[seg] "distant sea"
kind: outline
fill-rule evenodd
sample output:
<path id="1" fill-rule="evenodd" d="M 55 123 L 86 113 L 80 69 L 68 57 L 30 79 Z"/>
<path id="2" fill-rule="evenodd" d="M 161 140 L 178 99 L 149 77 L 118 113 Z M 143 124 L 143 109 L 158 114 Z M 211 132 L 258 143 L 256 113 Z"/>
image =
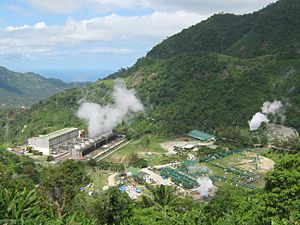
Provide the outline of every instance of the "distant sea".
<path id="1" fill-rule="evenodd" d="M 37 73 L 47 78 L 57 78 L 66 82 L 82 82 L 91 81 L 93 82 L 97 80 L 105 77 L 117 71 L 117 70 L 67 70 L 35 70 L 34 73 Z"/>

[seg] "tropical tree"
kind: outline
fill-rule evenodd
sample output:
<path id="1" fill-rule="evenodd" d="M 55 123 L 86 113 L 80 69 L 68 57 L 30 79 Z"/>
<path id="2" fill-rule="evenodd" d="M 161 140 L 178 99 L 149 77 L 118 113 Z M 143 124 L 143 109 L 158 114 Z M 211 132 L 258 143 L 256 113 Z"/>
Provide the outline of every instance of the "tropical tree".
<path id="1" fill-rule="evenodd" d="M 147 167 L 148 164 L 146 160 L 143 158 L 137 157 L 139 156 L 135 153 L 133 153 L 128 156 L 129 165 L 136 167 L 141 168 Z"/>
<path id="2" fill-rule="evenodd" d="M 98 224 L 120 224 L 124 219 L 129 217 L 130 215 L 131 217 L 131 213 L 133 206 L 133 202 L 129 197 L 127 193 L 121 192 L 118 189 L 118 187 L 112 187 L 105 191 L 94 197 L 95 199 L 92 203 L 92 209 L 91 216 L 97 220 Z"/>
<path id="3" fill-rule="evenodd" d="M 42 199 L 36 194 L 36 189 L 30 190 L 26 189 L 26 188 L 21 191 L 17 189 L 11 189 L 9 190 L 1 188 L 0 191 L 0 217 L 1 219 L 0 224 L 8 224 L 12 225 L 27 224 L 39 224 L 43 223 L 47 221 L 47 213 L 49 217 L 49 215 L 46 209 L 42 207 Z"/>
<path id="4" fill-rule="evenodd" d="M 79 191 L 80 187 L 88 183 L 88 178 L 86 174 L 83 166 L 81 163 L 71 160 L 67 160 L 58 165 L 49 165 L 45 170 L 43 175 L 41 179 L 41 189 L 48 201 L 53 204 L 58 216 L 58 217 L 62 217 L 66 214 L 65 209 Z"/>
<path id="5" fill-rule="evenodd" d="M 159 186 L 149 186 L 148 189 L 150 193 L 142 196 L 142 205 L 145 207 L 149 207 L 153 206 L 157 209 L 166 212 L 168 208 L 169 208 L 176 205 L 180 198 L 177 192 L 175 187 L 161 185 Z"/>
<path id="6" fill-rule="evenodd" d="M 283 218 L 287 219 L 291 217 L 298 217 L 299 221 L 300 221 L 300 163 L 300 153 L 295 155 L 286 155 L 275 165 L 274 170 L 268 173 L 265 179 L 266 180 L 264 200 L 265 204 L 265 211 L 268 216 L 274 216 L 279 218 Z"/>

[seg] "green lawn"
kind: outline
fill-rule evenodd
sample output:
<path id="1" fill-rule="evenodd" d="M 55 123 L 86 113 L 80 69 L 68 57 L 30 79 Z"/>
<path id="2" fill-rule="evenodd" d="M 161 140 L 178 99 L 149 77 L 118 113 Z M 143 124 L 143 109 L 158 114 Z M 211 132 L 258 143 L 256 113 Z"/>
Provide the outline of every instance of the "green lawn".
<path id="1" fill-rule="evenodd" d="M 166 141 L 172 140 L 172 137 L 156 136 L 145 136 L 137 140 L 134 140 L 129 143 L 105 159 L 108 161 L 114 161 L 115 158 L 119 158 L 125 156 L 127 156 L 133 153 L 142 153 L 149 152 L 160 153 L 164 153 L 166 152 L 159 144 Z"/>
<path id="2" fill-rule="evenodd" d="M 157 155 L 153 157 L 149 157 L 145 158 L 149 161 L 149 165 L 153 166 L 158 165 L 166 164 L 175 162 L 176 161 L 181 161 L 186 160 L 186 156 L 175 154 L 177 155 L 170 155 L 166 156 L 162 155 Z"/>
<path id="3" fill-rule="evenodd" d="M 93 171 L 92 169 L 87 169 L 87 173 L 88 173 L 91 179 L 91 183 L 93 183 L 93 188 L 92 186 L 91 190 L 96 191 L 102 191 L 102 188 L 106 185 L 107 181 L 107 178 L 113 173 L 111 173 L 107 171 L 97 170 Z"/>
<path id="4" fill-rule="evenodd" d="M 218 159 L 213 161 L 213 163 L 219 164 L 220 165 L 230 167 L 228 166 L 233 166 L 237 164 L 242 160 L 245 159 L 245 153 L 240 153 L 238 154 L 227 156 L 223 158 Z"/>
<path id="5" fill-rule="evenodd" d="M 212 176 L 221 176 L 226 178 L 227 179 L 231 179 L 235 177 L 238 177 L 232 173 L 224 173 L 226 172 L 222 169 L 213 165 L 205 163 L 200 164 L 206 166 L 207 166 L 211 172 L 209 175 Z"/>

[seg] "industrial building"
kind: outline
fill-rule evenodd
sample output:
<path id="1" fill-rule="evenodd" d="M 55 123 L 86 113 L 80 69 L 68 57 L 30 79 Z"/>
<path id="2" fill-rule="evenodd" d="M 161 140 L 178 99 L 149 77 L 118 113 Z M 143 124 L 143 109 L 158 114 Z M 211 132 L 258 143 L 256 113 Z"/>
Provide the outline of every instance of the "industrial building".
<path id="1" fill-rule="evenodd" d="M 30 146 L 39 151 L 43 153 L 43 155 L 51 155 L 52 153 L 52 149 L 53 149 L 60 144 L 75 138 L 79 137 L 80 133 L 79 129 L 77 128 L 65 128 L 45 135 L 42 135 L 28 139 L 28 146 Z"/>
<path id="2" fill-rule="evenodd" d="M 209 134 L 205 132 L 198 130 L 193 130 L 189 132 L 188 131 L 187 135 L 192 138 L 196 139 L 203 142 L 209 142 L 213 141 L 214 142 L 216 140 L 214 135 Z"/>
<path id="3" fill-rule="evenodd" d="M 77 140 L 73 143 L 75 144 L 70 149 L 70 155 L 72 159 L 78 159 L 83 157 L 89 154 L 96 149 L 102 147 L 111 142 L 119 137 L 118 135 L 114 134 L 106 134 L 106 135 L 95 137 L 92 139 L 85 139 Z"/>

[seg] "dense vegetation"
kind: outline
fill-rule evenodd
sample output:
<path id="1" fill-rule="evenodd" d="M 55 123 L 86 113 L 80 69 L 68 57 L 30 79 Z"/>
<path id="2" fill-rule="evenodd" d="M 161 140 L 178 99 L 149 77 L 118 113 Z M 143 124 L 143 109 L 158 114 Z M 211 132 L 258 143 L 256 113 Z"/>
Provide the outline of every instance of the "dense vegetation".
<path id="1" fill-rule="evenodd" d="M 0 66 L 0 97 L 1 95 L 0 104 L 0 109 L 10 107 L 30 106 L 40 100 L 48 97 L 67 88 L 81 87 L 87 83 L 80 83 L 76 82 L 72 83 L 66 83 L 60 80 L 51 78 L 47 79 L 37 74 L 31 73 L 19 73 L 11 71 L 5 68 Z"/>
<path id="2" fill-rule="evenodd" d="M 192 224 L 242 224 L 257 225 L 274 223 L 275 224 L 297 224 L 300 220 L 299 208 L 300 196 L 300 155 L 286 155 L 276 165 L 274 171 L 268 173 L 266 179 L 267 183 L 265 189 L 255 191 L 229 185 L 221 186 L 215 197 L 207 204 L 193 202 L 189 197 L 178 194 L 175 188 L 166 186 L 148 187 L 148 193 L 137 201 L 132 201 L 127 194 L 119 191 L 117 186 L 106 191 L 96 193 L 92 196 L 80 191 L 80 187 L 86 185 L 89 180 L 84 168 L 89 166 L 103 168 L 102 164 L 89 163 L 85 164 L 69 160 L 58 164 L 35 165 L 29 158 L 0 150 L 0 170 L 1 174 L 0 185 L 0 224 L 84 224 L 88 225 L 97 224 L 137 224 L 141 225 L 170 224 L 179 225 Z"/>
<path id="3" fill-rule="evenodd" d="M 214 15 L 207 20 L 182 31 L 178 34 L 171 37 L 153 48 L 146 56 L 155 59 L 168 58 L 184 53 L 221 53 L 239 57 L 248 58 L 270 54 L 275 54 L 279 52 L 290 55 L 299 54 L 299 41 L 300 37 L 299 30 L 299 23 L 300 17 L 299 13 L 300 7 L 299 2 L 294 0 L 284 0 L 276 2 L 272 5 L 252 14 L 241 15 L 225 14 Z"/>

